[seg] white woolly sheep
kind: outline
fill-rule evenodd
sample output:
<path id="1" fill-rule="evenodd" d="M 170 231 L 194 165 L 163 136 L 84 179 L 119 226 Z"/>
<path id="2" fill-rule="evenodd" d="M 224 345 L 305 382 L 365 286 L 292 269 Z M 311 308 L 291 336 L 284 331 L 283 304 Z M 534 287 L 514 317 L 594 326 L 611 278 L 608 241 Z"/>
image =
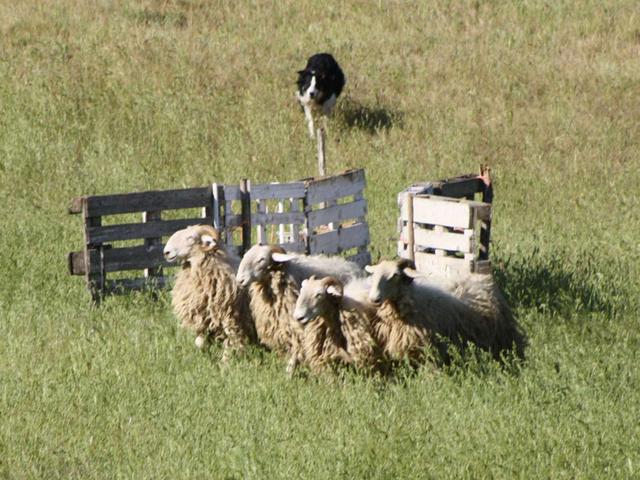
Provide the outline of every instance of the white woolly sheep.
<path id="1" fill-rule="evenodd" d="M 258 339 L 261 344 L 278 353 L 288 356 L 287 373 L 292 374 L 301 358 L 300 344 L 302 328 L 294 319 L 293 312 L 299 292 L 299 284 L 286 268 L 281 256 L 288 257 L 283 249 L 278 246 L 266 246 L 256 245 L 246 252 L 240 264 L 236 278 L 239 284 L 249 290 L 249 302 L 251 314 L 254 320 Z"/>
<path id="2" fill-rule="evenodd" d="M 426 282 L 441 284 L 443 289 L 449 292 L 479 313 L 482 319 L 480 334 L 482 338 L 481 343 L 488 345 L 494 357 L 498 359 L 503 353 L 513 349 L 518 357 L 523 358 L 527 342 L 526 336 L 517 322 L 509 305 L 493 278 L 490 274 L 474 274 L 459 276 L 453 276 L 441 280 L 436 277 L 428 277 Z M 416 276 L 416 281 L 420 278 Z"/>
<path id="3" fill-rule="evenodd" d="M 180 263 L 182 267 L 177 276 L 172 292 L 172 304 L 174 312 L 183 327 L 193 331 L 197 334 L 196 345 L 202 349 L 209 339 L 222 341 L 224 346 L 223 361 L 227 360 L 231 350 L 240 350 L 255 337 L 247 305 L 246 295 L 238 286 L 234 276 L 240 260 L 225 249 L 221 242 L 217 231 L 209 225 L 196 225 L 176 232 L 171 236 L 164 249 L 164 255 L 167 261 Z"/>
<path id="4" fill-rule="evenodd" d="M 378 315 L 380 321 L 376 327 L 376 331 L 388 354 L 393 358 L 421 359 L 420 350 L 442 337 L 461 347 L 469 341 L 481 348 L 490 351 L 498 359 L 502 350 L 520 342 L 514 337 L 508 340 L 502 336 L 510 330 L 502 329 L 499 336 L 496 326 L 496 316 L 491 313 L 493 308 L 485 305 L 492 302 L 490 296 L 481 284 L 472 279 L 451 281 L 444 286 L 448 291 L 438 287 L 433 278 L 425 282 L 415 270 L 415 266 L 412 261 L 405 259 L 394 261 L 385 261 L 374 267 L 365 267 L 373 275 L 371 288 L 369 296 L 372 301 L 379 304 Z M 447 358 L 445 346 L 436 344 L 440 354 Z M 511 330 L 512 335 L 518 329 Z"/>
<path id="5" fill-rule="evenodd" d="M 239 283 L 247 285 L 265 275 L 278 264 L 286 263 L 287 272 L 295 279 L 299 286 L 302 281 L 313 275 L 320 277 L 332 276 L 345 284 L 354 279 L 366 277 L 366 272 L 356 264 L 338 256 L 312 255 L 307 255 L 296 253 L 286 253 L 281 247 L 266 245 L 255 245 L 245 254 L 238 270 L 238 279 Z"/>
<path id="6" fill-rule="evenodd" d="M 316 372 L 339 363 L 352 364 L 359 368 L 376 368 L 381 360 L 381 350 L 374 339 L 372 319 L 376 316 L 376 307 L 367 300 L 368 284 L 361 279 L 352 282 L 345 287 L 340 281 L 333 277 L 316 278 L 313 276 L 303 281 L 294 313 L 296 320 L 305 325 L 302 343 L 304 361 Z"/>

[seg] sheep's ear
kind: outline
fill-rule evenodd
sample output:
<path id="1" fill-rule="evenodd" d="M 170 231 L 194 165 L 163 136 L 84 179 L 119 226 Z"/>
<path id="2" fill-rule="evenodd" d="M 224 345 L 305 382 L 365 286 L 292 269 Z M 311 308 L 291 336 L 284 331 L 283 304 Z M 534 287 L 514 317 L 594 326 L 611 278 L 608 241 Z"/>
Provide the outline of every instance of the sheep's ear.
<path id="1" fill-rule="evenodd" d="M 412 268 L 405 268 L 403 271 L 406 277 L 407 276 L 411 278 L 416 278 L 422 275 L 416 270 Z"/>
<path id="2" fill-rule="evenodd" d="M 201 244 L 206 251 L 209 251 L 214 249 L 217 247 L 217 243 L 215 239 L 210 235 L 204 235 L 200 236 L 200 240 Z"/>
<path id="3" fill-rule="evenodd" d="M 331 285 L 327 287 L 326 292 L 328 294 L 334 297 L 341 298 L 343 295 L 342 289 L 337 287 L 336 285 Z"/>
<path id="4" fill-rule="evenodd" d="M 281 263 L 288 262 L 296 257 L 294 256 L 296 255 L 289 254 L 285 254 L 276 252 L 272 252 L 272 260 L 277 263 Z"/>
<path id="5" fill-rule="evenodd" d="M 301 286 L 303 288 L 308 284 L 308 280 L 306 279 L 302 281 Z"/>
<path id="6" fill-rule="evenodd" d="M 375 267 L 371 265 L 366 265 L 364 268 L 365 271 L 370 274 L 373 274 L 375 270 Z"/>
<path id="7" fill-rule="evenodd" d="M 407 268 L 416 269 L 415 263 L 413 260 L 406 258 L 402 258 L 397 261 L 397 267 L 401 270 L 403 270 Z"/>

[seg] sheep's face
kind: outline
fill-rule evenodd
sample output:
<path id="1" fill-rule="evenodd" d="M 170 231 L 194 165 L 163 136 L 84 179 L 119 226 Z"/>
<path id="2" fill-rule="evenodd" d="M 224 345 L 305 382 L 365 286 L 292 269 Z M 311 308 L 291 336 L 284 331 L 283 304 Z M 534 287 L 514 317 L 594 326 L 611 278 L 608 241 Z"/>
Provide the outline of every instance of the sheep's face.
<path id="1" fill-rule="evenodd" d="M 169 262 L 174 262 L 183 263 L 208 252 L 216 251 L 219 247 L 219 235 L 215 229 L 206 225 L 198 225 L 196 226 L 191 226 L 176 232 L 170 237 L 163 251 L 165 259 Z"/>
<path id="2" fill-rule="evenodd" d="M 280 267 L 280 265 L 288 261 L 293 257 L 285 253 L 283 249 L 277 246 L 265 245 L 255 245 L 248 251 L 244 255 L 240 263 L 236 277 L 239 284 L 243 287 L 248 287 L 251 283 L 258 282 L 265 282 L 269 277 L 271 271 Z"/>
<path id="3" fill-rule="evenodd" d="M 317 279 L 313 276 L 302 282 L 300 293 L 295 306 L 294 314 L 294 318 L 301 323 L 305 324 L 317 317 L 325 315 L 332 310 L 336 308 L 336 302 L 340 301 L 343 295 L 343 285 L 336 279 L 332 277 L 326 277 L 322 279 Z"/>
<path id="4" fill-rule="evenodd" d="M 387 300 L 393 301 L 398 299 L 402 290 L 412 282 L 413 278 L 406 273 L 405 268 L 416 268 L 411 260 L 401 259 L 396 261 L 384 261 L 375 266 L 366 266 L 365 270 L 372 274 L 371 281 L 371 286 L 369 292 L 369 300 L 377 305 Z"/>

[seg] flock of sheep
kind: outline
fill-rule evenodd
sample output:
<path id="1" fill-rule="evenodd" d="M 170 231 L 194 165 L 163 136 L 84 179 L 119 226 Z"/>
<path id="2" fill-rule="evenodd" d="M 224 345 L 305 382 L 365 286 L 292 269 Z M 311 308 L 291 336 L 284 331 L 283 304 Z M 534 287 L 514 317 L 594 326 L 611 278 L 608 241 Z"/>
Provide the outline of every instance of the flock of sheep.
<path id="1" fill-rule="evenodd" d="M 453 349 L 463 351 L 469 343 L 489 352 L 498 360 L 509 350 L 523 358 L 526 339 L 491 276 L 474 274 L 458 278 L 446 278 L 436 275 L 426 276 L 417 272 L 412 262 L 405 259 L 386 261 L 363 269 L 341 257 L 313 256 L 287 253 L 279 246 L 255 245 L 240 259 L 228 250 L 213 227 L 198 224 L 172 234 L 164 249 L 165 259 L 181 265 L 172 294 L 172 307 L 182 326 L 196 333 L 196 345 L 203 349 L 210 341 L 223 344 L 223 361 L 250 344 L 258 344 L 286 358 L 286 372 L 292 375 L 298 365 L 304 365 L 313 372 L 332 369 L 342 364 L 367 371 L 386 371 L 397 361 L 408 361 L 415 366 L 429 360 L 439 364 L 449 362 Z"/>

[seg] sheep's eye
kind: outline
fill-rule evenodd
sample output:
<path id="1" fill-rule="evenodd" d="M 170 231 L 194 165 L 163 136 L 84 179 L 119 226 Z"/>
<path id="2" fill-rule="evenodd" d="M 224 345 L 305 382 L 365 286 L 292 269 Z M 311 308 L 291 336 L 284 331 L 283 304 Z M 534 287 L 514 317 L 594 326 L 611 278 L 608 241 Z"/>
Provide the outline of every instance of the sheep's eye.
<path id="1" fill-rule="evenodd" d="M 318 299 L 320 299 L 322 296 L 322 292 L 319 292 L 315 294 L 315 298 Z"/>

